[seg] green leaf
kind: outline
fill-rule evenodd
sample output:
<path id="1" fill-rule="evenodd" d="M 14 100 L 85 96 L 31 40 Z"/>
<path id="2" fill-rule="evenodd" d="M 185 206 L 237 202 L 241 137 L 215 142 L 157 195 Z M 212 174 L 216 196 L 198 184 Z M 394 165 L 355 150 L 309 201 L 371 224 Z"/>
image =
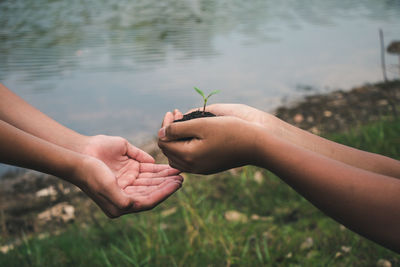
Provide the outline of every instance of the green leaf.
<path id="1" fill-rule="evenodd" d="M 219 90 L 215 90 L 213 91 L 208 95 L 206 99 L 207 99 L 213 95 L 218 93 L 221 91 Z"/>
<path id="2" fill-rule="evenodd" d="M 205 99 L 205 95 L 204 95 L 203 91 L 196 87 L 193 88 Z"/>

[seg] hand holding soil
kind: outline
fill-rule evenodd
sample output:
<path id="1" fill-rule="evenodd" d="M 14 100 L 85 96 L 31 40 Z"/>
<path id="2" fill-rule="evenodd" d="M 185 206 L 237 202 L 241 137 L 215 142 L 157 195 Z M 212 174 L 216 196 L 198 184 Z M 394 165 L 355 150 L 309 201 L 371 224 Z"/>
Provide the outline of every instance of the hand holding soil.
<path id="1" fill-rule="evenodd" d="M 167 113 L 162 128 L 159 133 L 159 145 L 163 152 L 168 158 L 171 166 L 183 171 L 205 174 L 213 173 L 236 167 L 254 163 L 252 159 L 254 154 L 253 145 L 253 139 L 247 137 L 254 132 L 254 128 L 261 128 L 261 127 L 247 122 L 243 120 L 229 116 L 195 119 L 183 122 L 175 122 L 171 123 L 174 117 L 182 117 L 178 110 L 174 114 Z"/>

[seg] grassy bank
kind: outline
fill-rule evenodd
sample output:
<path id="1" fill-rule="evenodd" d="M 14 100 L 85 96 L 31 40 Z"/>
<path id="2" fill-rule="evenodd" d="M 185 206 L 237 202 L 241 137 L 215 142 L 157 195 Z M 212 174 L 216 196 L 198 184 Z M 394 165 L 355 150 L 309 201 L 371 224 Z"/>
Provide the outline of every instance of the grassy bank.
<path id="1" fill-rule="evenodd" d="M 151 212 L 129 215 L 110 221 L 98 210 L 83 223 L 77 222 L 69 226 L 67 230 L 57 235 L 44 233 L 24 238 L 23 243 L 5 254 L 0 254 L 0 266 L 138 266 L 149 265 L 172 266 L 227 266 L 232 265 L 245 266 L 276 265 L 289 266 L 376 266 L 379 260 L 383 259 L 391 262 L 392 266 L 400 266 L 400 256 L 353 233 L 323 214 L 270 172 L 253 167 L 246 167 L 239 169 L 210 176 L 186 175 L 184 186 L 179 192 Z M 400 120 L 391 120 L 387 119 L 353 129 L 345 133 L 326 136 L 330 139 L 355 147 L 400 159 Z"/>

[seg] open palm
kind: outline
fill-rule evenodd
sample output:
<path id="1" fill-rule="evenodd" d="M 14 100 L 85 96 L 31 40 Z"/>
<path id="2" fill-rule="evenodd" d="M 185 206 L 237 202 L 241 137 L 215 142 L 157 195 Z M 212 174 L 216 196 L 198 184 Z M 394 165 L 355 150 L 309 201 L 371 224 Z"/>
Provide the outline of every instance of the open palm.
<path id="1" fill-rule="evenodd" d="M 131 202 L 127 203 L 123 209 L 127 209 L 123 213 L 138 211 L 152 208 L 165 199 L 179 188 L 182 181 L 182 177 L 178 175 L 179 171 L 163 164 L 155 164 L 153 158 L 145 152 L 132 145 L 126 140 L 120 137 L 98 135 L 91 138 L 89 145 L 85 148 L 84 153 L 98 159 L 103 162 L 114 176 L 115 181 L 113 185 L 119 189 L 104 188 L 113 196 L 107 198 L 113 203 L 113 197 L 120 200 L 120 196 L 116 196 L 120 189 L 125 196 L 131 199 Z M 106 186 L 110 186 L 109 180 Z M 102 185 L 102 180 L 98 182 Z"/>

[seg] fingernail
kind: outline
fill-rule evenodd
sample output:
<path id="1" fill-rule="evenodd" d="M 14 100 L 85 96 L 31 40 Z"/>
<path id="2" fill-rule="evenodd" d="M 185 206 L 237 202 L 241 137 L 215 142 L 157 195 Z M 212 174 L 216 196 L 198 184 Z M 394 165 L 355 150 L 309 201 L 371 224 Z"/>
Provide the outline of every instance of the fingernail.
<path id="1" fill-rule="evenodd" d="M 160 138 L 164 138 L 165 136 L 165 127 L 164 127 L 160 129 L 158 133 L 158 137 Z"/>

